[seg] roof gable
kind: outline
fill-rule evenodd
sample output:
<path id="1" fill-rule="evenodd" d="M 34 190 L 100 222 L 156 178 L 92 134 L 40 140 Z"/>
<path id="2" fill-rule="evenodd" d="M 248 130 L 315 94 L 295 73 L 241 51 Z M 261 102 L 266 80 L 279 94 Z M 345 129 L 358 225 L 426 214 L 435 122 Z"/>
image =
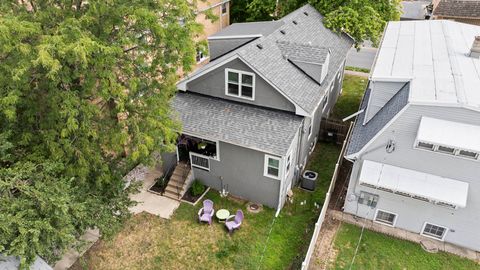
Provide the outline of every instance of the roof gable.
<path id="1" fill-rule="evenodd" d="M 219 67 L 223 62 L 236 57 L 241 59 L 288 99 L 292 101 L 297 107 L 297 114 L 306 115 L 311 115 L 317 107 L 328 89 L 329 84 L 334 81 L 337 71 L 342 67 L 347 54 L 353 43 L 352 39 L 346 35 L 335 33 L 324 26 L 322 22 L 323 18 L 313 7 L 307 4 L 281 19 L 282 25 L 267 36 L 261 37 L 214 60 L 179 82 L 178 86 L 180 90 L 185 90 L 185 81 L 190 80 L 196 76 L 200 76 L 212 68 Z M 296 42 L 300 41 L 305 44 L 311 44 L 312 46 L 328 48 L 331 52 L 330 61 L 324 83 L 321 85 L 304 71 L 285 59 L 276 41 L 285 42 Z"/>

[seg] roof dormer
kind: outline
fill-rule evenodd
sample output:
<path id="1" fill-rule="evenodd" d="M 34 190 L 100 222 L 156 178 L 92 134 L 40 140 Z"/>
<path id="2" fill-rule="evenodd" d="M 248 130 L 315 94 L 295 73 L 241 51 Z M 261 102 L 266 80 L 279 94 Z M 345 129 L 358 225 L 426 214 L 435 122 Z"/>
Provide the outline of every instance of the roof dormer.
<path id="1" fill-rule="evenodd" d="M 323 84 L 322 83 L 328 73 L 328 70 L 330 58 L 330 49 L 323 47 L 313 46 L 309 44 L 302 44 L 286 42 L 282 41 L 278 41 L 277 44 L 281 51 L 284 58 L 286 59 L 319 84 Z"/>

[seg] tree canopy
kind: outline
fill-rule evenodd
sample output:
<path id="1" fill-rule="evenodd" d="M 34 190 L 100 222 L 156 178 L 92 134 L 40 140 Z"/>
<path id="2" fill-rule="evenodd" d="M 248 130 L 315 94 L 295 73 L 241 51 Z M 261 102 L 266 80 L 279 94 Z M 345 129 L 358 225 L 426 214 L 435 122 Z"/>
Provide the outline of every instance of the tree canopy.
<path id="1" fill-rule="evenodd" d="M 324 17 L 324 22 L 325 26 L 335 31 L 342 31 L 350 35 L 355 41 L 357 48 L 364 40 L 369 40 L 377 45 L 387 21 L 392 21 L 399 20 L 401 12 L 400 5 L 400 0 L 242 0 L 240 1 L 234 1 L 232 7 L 231 14 L 233 22 L 260 21 L 264 21 L 278 19 L 300 7 L 307 3 L 309 3 L 317 9 Z"/>
<path id="2" fill-rule="evenodd" d="M 173 0 L 28 0 L 5 0 L 0 2 L 0 244 L 0 254 L 21 256 L 22 267 L 26 267 L 38 255 L 52 262 L 88 228 L 98 227 L 108 237 L 128 215 L 128 207 L 132 204 L 128 197 L 134 188 L 124 189 L 123 175 L 136 164 L 152 162 L 152 153 L 172 150 L 181 125 L 173 120 L 169 102 L 175 93 L 179 70 L 188 71 L 194 63 L 195 45 L 192 39 L 202 28 L 195 21 L 195 1 Z"/>

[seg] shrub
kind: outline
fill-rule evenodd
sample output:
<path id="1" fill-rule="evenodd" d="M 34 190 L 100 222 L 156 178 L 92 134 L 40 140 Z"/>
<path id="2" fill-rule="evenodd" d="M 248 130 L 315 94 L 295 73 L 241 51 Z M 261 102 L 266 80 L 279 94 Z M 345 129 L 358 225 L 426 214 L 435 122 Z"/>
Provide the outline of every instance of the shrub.
<path id="1" fill-rule="evenodd" d="M 198 180 L 194 180 L 194 182 L 192 184 L 191 190 L 191 194 L 194 196 L 198 196 L 202 194 L 205 190 L 205 186 L 199 181 Z"/>

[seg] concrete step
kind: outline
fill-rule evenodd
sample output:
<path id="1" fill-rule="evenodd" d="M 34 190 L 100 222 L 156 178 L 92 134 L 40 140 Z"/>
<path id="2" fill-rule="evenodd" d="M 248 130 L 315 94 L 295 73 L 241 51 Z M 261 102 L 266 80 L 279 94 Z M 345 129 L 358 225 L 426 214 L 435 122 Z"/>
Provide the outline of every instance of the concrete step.
<path id="1" fill-rule="evenodd" d="M 183 191 L 183 186 L 179 186 L 177 190 L 177 186 L 173 186 L 169 184 L 166 188 L 165 191 L 166 192 L 167 192 L 178 195 Z"/>
<path id="2" fill-rule="evenodd" d="M 166 191 L 167 192 L 164 192 L 163 196 L 179 201 L 181 200 L 181 196 L 180 198 L 177 194 L 172 194 Z"/>

